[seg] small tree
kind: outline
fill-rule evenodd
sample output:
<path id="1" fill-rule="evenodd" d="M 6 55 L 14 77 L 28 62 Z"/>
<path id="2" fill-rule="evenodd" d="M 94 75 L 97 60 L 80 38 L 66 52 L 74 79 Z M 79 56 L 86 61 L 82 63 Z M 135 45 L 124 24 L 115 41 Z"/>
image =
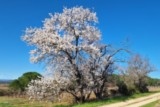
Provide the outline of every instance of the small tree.
<path id="1" fill-rule="evenodd" d="M 38 73 L 36 72 L 26 72 L 28 73 L 24 73 L 22 76 L 15 80 L 11 82 L 9 86 L 12 91 L 15 92 L 20 92 L 20 93 L 25 91 L 26 86 L 27 87 L 31 80 L 34 80 L 39 78 L 40 77 L 42 76 Z"/>
<path id="2" fill-rule="evenodd" d="M 135 86 L 140 92 L 144 92 L 148 91 L 147 86 L 148 82 L 147 81 L 147 77 L 149 73 L 155 70 L 155 69 L 150 63 L 148 59 L 144 58 L 141 56 L 137 54 L 138 55 L 133 56 L 129 61 L 128 63 L 127 74 L 128 77 L 127 77 L 131 82 L 132 80 L 132 84 L 136 85 Z"/>

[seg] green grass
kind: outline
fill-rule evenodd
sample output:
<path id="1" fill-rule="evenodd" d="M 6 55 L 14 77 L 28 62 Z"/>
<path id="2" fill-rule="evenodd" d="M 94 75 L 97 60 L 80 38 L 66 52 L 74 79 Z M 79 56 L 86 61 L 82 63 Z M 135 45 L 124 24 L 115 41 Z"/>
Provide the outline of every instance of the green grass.
<path id="1" fill-rule="evenodd" d="M 160 105 L 159 102 L 160 104 L 160 101 L 154 101 L 154 102 L 147 104 L 143 106 L 140 107 L 155 107 L 158 103 Z"/>
<path id="2" fill-rule="evenodd" d="M 5 103 L 0 103 L 0 107 L 14 107 L 12 105 L 7 102 Z"/>
<path id="3" fill-rule="evenodd" d="M 149 92 L 151 93 L 135 94 L 131 96 L 124 96 L 111 98 L 97 101 L 93 101 L 87 102 L 83 104 L 70 105 L 66 105 L 66 103 L 58 103 L 44 102 L 40 102 L 34 101 L 32 102 L 27 99 L 21 98 L 5 97 L 0 97 L 0 107 L 95 107 L 103 105 L 105 105 L 118 102 L 125 101 L 131 99 L 133 99 L 145 96 L 150 95 L 156 92 Z"/>
<path id="4" fill-rule="evenodd" d="M 23 98 L 19 98 L 11 97 L 7 97 L 3 96 L 5 97 L 0 97 L 0 107 L 53 107 L 58 104 L 61 104 L 59 103 L 54 103 L 54 104 L 50 102 L 45 102 L 41 101 L 43 102 L 34 101 L 30 101 L 26 98 L 27 99 Z M 62 104 L 65 105 L 65 103 Z"/>

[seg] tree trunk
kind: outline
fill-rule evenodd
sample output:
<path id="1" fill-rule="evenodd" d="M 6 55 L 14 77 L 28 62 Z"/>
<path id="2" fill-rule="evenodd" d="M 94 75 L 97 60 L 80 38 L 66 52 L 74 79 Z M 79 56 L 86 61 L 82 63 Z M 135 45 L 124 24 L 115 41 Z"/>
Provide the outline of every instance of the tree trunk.
<path id="1" fill-rule="evenodd" d="M 97 99 L 99 100 L 103 99 L 103 97 L 101 92 L 96 92 L 95 94 Z"/>
<path id="2" fill-rule="evenodd" d="M 94 92 L 96 96 L 97 99 L 103 99 L 104 95 L 103 97 L 104 86 L 105 87 L 106 80 L 103 80 L 103 84 L 101 86 L 97 87 L 97 88 Z"/>

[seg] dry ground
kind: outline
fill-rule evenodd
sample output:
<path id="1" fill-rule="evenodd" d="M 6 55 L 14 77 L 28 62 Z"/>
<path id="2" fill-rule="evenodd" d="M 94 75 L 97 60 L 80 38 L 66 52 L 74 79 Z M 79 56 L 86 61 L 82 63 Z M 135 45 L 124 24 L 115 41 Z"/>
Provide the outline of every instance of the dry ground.
<path id="1" fill-rule="evenodd" d="M 160 91 L 160 86 L 150 86 L 148 87 L 149 91 Z"/>
<path id="2" fill-rule="evenodd" d="M 0 84 L 0 90 L 8 90 L 9 88 L 8 89 L 8 84 Z"/>

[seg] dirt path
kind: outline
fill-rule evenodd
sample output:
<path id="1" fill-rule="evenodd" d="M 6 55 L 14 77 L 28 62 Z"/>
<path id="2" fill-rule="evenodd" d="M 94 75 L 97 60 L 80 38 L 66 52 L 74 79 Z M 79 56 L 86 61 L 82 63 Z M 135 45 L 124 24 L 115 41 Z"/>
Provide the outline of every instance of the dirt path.
<path id="1" fill-rule="evenodd" d="M 160 93 L 158 93 L 144 97 L 139 98 L 131 100 L 129 100 L 122 102 L 112 104 L 103 106 L 100 107 L 139 107 L 144 105 L 155 101 L 160 99 Z"/>

